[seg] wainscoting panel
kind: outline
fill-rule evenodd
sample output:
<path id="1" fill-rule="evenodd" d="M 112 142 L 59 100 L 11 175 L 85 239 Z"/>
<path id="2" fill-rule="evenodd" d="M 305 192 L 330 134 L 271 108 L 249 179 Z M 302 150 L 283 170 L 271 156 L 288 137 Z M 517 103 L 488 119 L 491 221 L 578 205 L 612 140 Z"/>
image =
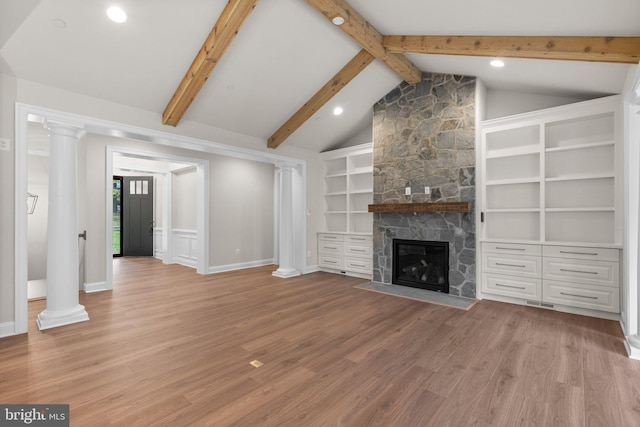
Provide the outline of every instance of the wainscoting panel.
<path id="1" fill-rule="evenodd" d="M 163 257 L 164 252 L 162 246 L 162 239 L 163 229 L 161 228 L 154 228 L 153 234 L 154 246 L 154 257 L 160 259 L 164 258 Z"/>
<path id="2" fill-rule="evenodd" d="M 197 230 L 174 229 L 172 230 L 173 236 L 174 251 L 171 252 L 174 254 L 173 262 L 190 267 L 196 268 L 197 264 L 197 250 L 196 246 L 197 242 Z"/>

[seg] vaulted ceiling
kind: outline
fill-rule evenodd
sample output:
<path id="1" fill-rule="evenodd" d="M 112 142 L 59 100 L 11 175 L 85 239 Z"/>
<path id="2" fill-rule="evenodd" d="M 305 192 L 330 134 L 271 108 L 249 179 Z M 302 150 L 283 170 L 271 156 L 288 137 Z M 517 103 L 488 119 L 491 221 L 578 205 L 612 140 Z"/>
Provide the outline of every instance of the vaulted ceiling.
<path id="1" fill-rule="evenodd" d="M 371 124 L 371 106 L 406 77 L 377 54 L 374 47 L 363 46 L 378 59 L 372 60 L 359 42 L 347 34 L 353 15 L 346 16 L 346 26 L 335 27 L 320 10 L 334 7 L 334 0 L 250 0 L 252 10 L 241 16 L 243 22 L 227 35 L 231 43 L 217 56 L 206 59 L 216 66 L 193 94 L 176 125 L 190 120 L 267 140 L 278 135 L 278 143 L 319 151 L 338 145 Z M 104 11 L 111 2 L 100 0 L 0 0 L 0 71 L 25 79 L 155 112 L 160 120 L 215 24 L 225 22 L 227 0 L 124 0 L 117 2 L 128 14 L 128 21 L 118 25 L 108 20 Z M 347 2 L 378 35 L 449 36 L 545 36 L 620 37 L 640 37 L 640 3 L 636 0 L 486 0 L 482 1 L 452 0 L 445 2 L 429 0 L 351 0 Z M 476 75 L 490 88 L 583 98 L 620 93 L 631 64 L 541 59 L 505 58 L 506 67 L 495 70 L 488 65 L 491 57 L 435 54 L 382 52 L 400 56 L 419 71 Z M 385 38 L 388 49 L 406 51 L 408 43 L 417 40 Z M 307 111 L 296 119 L 291 133 L 284 126 L 307 103 Z M 427 39 L 427 46 L 447 45 L 446 39 Z M 336 104 L 344 107 L 344 114 L 336 117 L 331 112 Z M 469 40 L 461 39 L 456 49 L 469 48 Z M 347 67 L 349 79 L 335 83 Z M 336 96 L 317 98 L 326 84 L 325 92 Z"/>

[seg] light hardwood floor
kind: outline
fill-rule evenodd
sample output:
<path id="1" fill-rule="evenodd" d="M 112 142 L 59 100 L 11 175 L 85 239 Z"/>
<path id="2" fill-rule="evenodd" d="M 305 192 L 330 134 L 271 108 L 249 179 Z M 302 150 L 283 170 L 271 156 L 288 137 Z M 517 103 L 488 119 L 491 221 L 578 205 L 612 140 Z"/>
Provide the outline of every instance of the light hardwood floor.
<path id="1" fill-rule="evenodd" d="M 0 340 L 0 403 L 70 403 L 72 426 L 199 425 L 222 426 L 525 426 L 640 426 L 640 363 L 626 358 L 620 328 L 616 322 L 482 300 L 467 311 L 352 288 L 364 281 L 320 272 L 288 280 L 272 277 L 273 266 L 202 276 L 183 266 L 165 266 L 155 259 L 129 258 L 115 260 L 113 292 L 80 295 L 91 321 L 40 332 L 34 322 L 45 301 L 30 302 L 30 334 Z M 264 363 L 259 369 L 248 364 L 256 359 Z"/>

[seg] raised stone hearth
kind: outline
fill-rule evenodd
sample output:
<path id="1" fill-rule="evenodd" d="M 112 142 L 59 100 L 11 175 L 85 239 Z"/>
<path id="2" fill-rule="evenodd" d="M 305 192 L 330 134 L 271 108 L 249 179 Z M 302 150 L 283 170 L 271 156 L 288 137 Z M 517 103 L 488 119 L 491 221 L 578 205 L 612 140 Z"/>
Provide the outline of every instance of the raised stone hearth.
<path id="1" fill-rule="evenodd" d="M 475 202 L 475 101 L 476 79 L 472 77 L 424 73 L 421 82 L 415 85 L 401 84 L 375 105 L 373 122 L 374 204 L 400 204 L 446 202 Z M 476 283 L 475 219 L 473 208 L 466 212 L 408 212 L 374 213 L 373 227 L 374 261 L 373 281 L 391 284 L 393 239 L 422 240 L 449 242 L 449 280 L 450 294 L 476 298 Z M 411 187 L 411 195 L 405 195 L 405 187 Z M 425 194 L 425 186 L 430 187 L 430 194 Z"/>

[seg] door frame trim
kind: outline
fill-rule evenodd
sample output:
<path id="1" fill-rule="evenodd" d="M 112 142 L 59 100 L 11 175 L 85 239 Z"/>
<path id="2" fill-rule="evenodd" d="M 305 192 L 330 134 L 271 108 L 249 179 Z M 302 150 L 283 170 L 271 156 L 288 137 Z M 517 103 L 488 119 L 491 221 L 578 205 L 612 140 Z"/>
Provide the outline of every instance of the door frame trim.
<path id="1" fill-rule="evenodd" d="M 134 150 L 123 147 L 106 146 L 106 158 L 105 181 L 109 182 L 109 176 L 113 176 L 113 157 L 116 155 L 185 164 L 196 167 L 196 229 L 198 237 L 196 246 L 198 257 L 196 269 L 198 274 L 208 274 L 209 242 L 209 160 L 200 159 L 192 157 L 180 156 L 157 152 Z M 163 263 L 170 263 L 167 257 L 171 256 L 169 249 L 172 245 L 171 238 L 172 220 L 169 208 L 172 202 L 171 186 L 165 184 L 163 198 L 163 240 Z M 107 254 L 110 255 L 111 239 L 112 209 L 109 209 L 110 196 L 109 189 L 105 193 L 106 215 L 105 228 L 106 246 Z M 113 289 L 113 260 L 112 256 L 107 256 L 106 265 L 106 290 Z"/>

